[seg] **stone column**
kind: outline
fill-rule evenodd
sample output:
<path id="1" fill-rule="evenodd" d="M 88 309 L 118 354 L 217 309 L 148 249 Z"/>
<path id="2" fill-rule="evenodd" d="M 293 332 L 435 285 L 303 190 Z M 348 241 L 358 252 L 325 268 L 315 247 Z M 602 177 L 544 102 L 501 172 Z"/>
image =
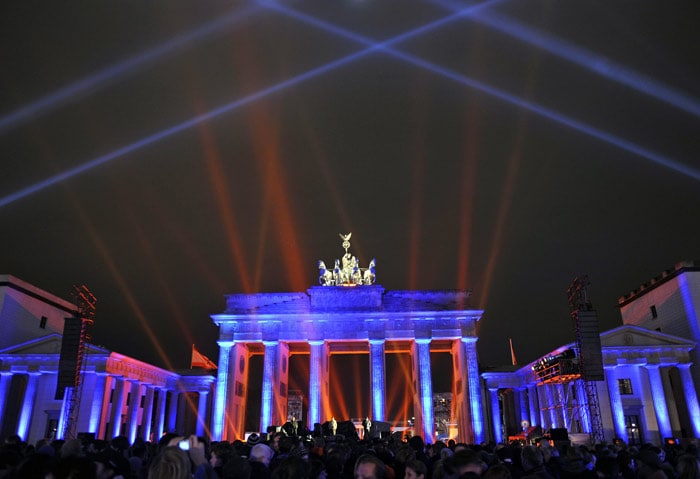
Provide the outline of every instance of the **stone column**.
<path id="1" fill-rule="evenodd" d="M 95 380 L 94 391 L 91 403 L 88 427 L 88 432 L 94 433 L 96 438 L 99 438 L 99 433 L 100 423 L 103 413 L 103 406 L 107 373 L 99 372 L 94 373 Z"/>
<path id="2" fill-rule="evenodd" d="M 279 345 L 278 341 L 264 341 L 265 350 L 264 354 L 263 371 L 262 394 L 261 410 L 260 431 L 266 431 L 267 426 L 275 425 L 273 417 L 275 406 L 275 368 L 277 367 L 279 350 Z"/>
<path id="3" fill-rule="evenodd" d="M 153 385 L 146 385 L 146 393 L 145 400 L 142 417 L 142 439 L 145 441 L 150 441 L 152 419 L 153 415 L 154 389 Z"/>
<path id="4" fill-rule="evenodd" d="M 103 392 L 101 411 L 100 419 L 97 437 L 99 439 L 108 440 L 107 436 L 108 434 L 107 425 L 110 421 L 110 404 L 115 378 L 112 374 L 108 374 L 105 379 L 104 394 Z"/>
<path id="5" fill-rule="evenodd" d="M 224 428 L 230 413 L 227 407 L 229 390 L 228 379 L 230 375 L 230 367 L 229 365 L 233 341 L 218 341 L 219 349 L 220 347 L 217 374 L 217 379 L 214 397 L 212 420 L 212 440 L 219 441 L 230 438 L 224 438 Z"/>
<path id="6" fill-rule="evenodd" d="M 186 412 L 190 403 L 189 391 L 181 391 L 177 409 L 176 420 L 176 427 L 175 429 L 178 434 L 183 435 L 191 431 L 185 431 L 185 418 Z"/>
<path id="7" fill-rule="evenodd" d="M 687 363 L 685 364 L 678 364 L 677 366 L 680 372 L 684 392 L 690 420 L 693 430 L 693 437 L 700 438 L 700 409 L 696 390 L 693 378 L 690 370 L 691 364 Z"/>
<path id="8" fill-rule="evenodd" d="M 28 434 L 33 412 L 35 397 L 36 399 L 37 386 L 41 373 L 35 373 L 33 372 L 28 374 L 28 380 L 27 385 L 22 403 L 17 429 L 17 433 L 25 442 L 28 438 Z"/>
<path id="9" fill-rule="evenodd" d="M 652 365 L 648 364 L 644 366 L 647 370 L 651 391 L 652 399 L 656 415 L 660 435 L 661 439 L 673 436 L 670 422 L 668 409 L 659 365 Z"/>
<path id="10" fill-rule="evenodd" d="M 12 372 L 2 372 L 0 375 L 0 418 L 5 417 L 5 405 L 7 398 L 9 388 L 12 377 Z"/>
<path id="11" fill-rule="evenodd" d="M 519 405 L 520 418 L 519 423 L 519 430 L 523 430 L 521 424 L 524 419 L 530 422 L 529 417 L 528 401 L 526 399 L 527 387 L 518 387 L 516 390 L 517 394 L 517 398 Z"/>
<path id="12" fill-rule="evenodd" d="M 164 433 L 165 413 L 165 409 L 167 394 L 167 390 L 164 388 L 158 388 L 158 400 L 156 408 L 155 437 L 156 442 Z"/>
<path id="13" fill-rule="evenodd" d="M 288 344 L 277 341 L 262 341 L 265 346 L 263 373 L 261 414 L 260 430 L 264 432 L 268 426 L 275 425 L 281 425 L 286 422 L 287 400 L 288 365 L 289 349 Z"/>
<path id="14" fill-rule="evenodd" d="M 494 440 L 497 444 L 503 442 L 503 426 L 502 421 L 500 403 L 499 405 L 498 388 L 496 387 L 490 387 L 488 388 L 490 395 L 491 409 L 493 432 L 494 436 Z"/>
<path id="15" fill-rule="evenodd" d="M 529 421 L 531 426 L 539 425 L 541 426 L 539 411 L 539 404 L 537 396 L 537 389 L 536 385 L 528 385 L 528 398 L 530 415 L 530 419 Z"/>
<path id="16" fill-rule="evenodd" d="M 452 416 L 456 419 L 458 436 L 462 440 L 467 443 L 474 443 L 474 435 L 471 418 L 471 414 L 469 402 L 469 385 L 466 379 L 468 367 L 466 356 L 465 345 L 461 340 L 453 340 L 451 346 L 451 352 L 453 364 L 453 374 L 451 391 L 453 391 L 452 406 Z"/>
<path id="17" fill-rule="evenodd" d="M 198 407 L 198 415 L 196 429 L 196 434 L 199 436 L 204 436 L 206 423 L 205 424 L 206 419 L 208 391 L 204 390 L 199 390 Z"/>
<path id="18" fill-rule="evenodd" d="M 467 365 L 467 379 L 469 390 L 469 402 L 471 409 L 472 424 L 474 432 L 474 442 L 479 444 L 485 441 L 486 437 L 484 425 L 483 409 L 480 382 L 480 377 L 478 367 L 478 360 L 476 346 L 477 338 L 470 337 L 461 339 L 464 346 Z"/>
<path id="19" fill-rule="evenodd" d="M 413 358 L 413 375 L 418 391 L 416 391 L 417 400 L 414 409 L 416 423 L 420 423 L 420 428 L 416 430 L 421 432 L 425 442 L 433 442 L 434 438 L 434 426 L 432 388 L 430 356 L 430 339 L 423 339 L 415 339 Z"/>
<path id="20" fill-rule="evenodd" d="M 177 418 L 180 393 L 179 391 L 170 391 L 170 400 L 166 417 L 166 424 L 167 432 L 177 432 Z"/>
<path id="21" fill-rule="evenodd" d="M 372 389 L 373 420 L 383 421 L 382 422 L 386 420 L 385 407 L 385 392 L 386 388 L 385 375 L 385 340 L 373 339 L 369 339 L 370 349 L 370 365 L 371 369 L 370 373 Z"/>
<path id="22" fill-rule="evenodd" d="M 132 380 L 128 398 L 126 424 L 127 430 L 123 434 L 129 439 L 129 443 L 132 445 L 136 438 L 137 424 L 139 414 L 141 393 L 141 384 L 136 380 Z"/>
<path id="23" fill-rule="evenodd" d="M 309 340 L 310 348 L 310 369 L 308 427 L 313 431 L 314 424 L 326 422 L 329 412 L 325 409 L 328 402 L 327 388 L 328 382 L 328 349 L 324 340 Z"/>
<path id="24" fill-rule="evenodd" d="M 616 436 L 626 443 L 629 441 L 625 422 L 624 412 L 619 387 L 618 378 L 616 372 L 616 367 L 612 366 L 605 366 L 606 379 L 606 383 L 608 387 L 613 422 Z"/>
<path id="25" fill-rule="evenodd" d="M 107 441 L 121 434 L 121 426 L 123 406 L 125 396 L 126 380 L 122 377 L 116 377 L 115 380 L 116 381 L 111 410 L 111 430 L 108 432 Z"/>

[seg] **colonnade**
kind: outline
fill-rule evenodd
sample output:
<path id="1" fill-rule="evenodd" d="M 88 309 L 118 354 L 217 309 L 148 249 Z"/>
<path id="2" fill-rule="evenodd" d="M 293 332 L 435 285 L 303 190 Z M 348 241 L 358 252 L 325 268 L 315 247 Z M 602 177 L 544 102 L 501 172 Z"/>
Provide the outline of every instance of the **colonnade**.
<path id="1" fill-rule="evenodd" d="M 109 356 L 90 356 L 87 368 L 81 374 L 82 389 L 74 432 L 93 434 L 95 438 L 108 440 L 119 435 L 126 436 L 132 444 L 137 437 L 147 441 L 160 438 L 164 432 L 196 433 L 203 436 L 209 433 L 207 419 L 210 415 L 210 393 L 215 378 L 211 376 L 183 376 L 113 353 Z M 0 413 L 2 434 L 16 434 L 31 443 L 45 437 L 63 438 L 67 428 L 70 400 L 75 391 L 68 387 L 62 399 L 55 399 L 57 376 L 57 364 L 52 361 L 42 361 L 35 356 L 33 360 L 15 356 L 9 366 L 0 372 Z"/>
<path id="2" fill-rule="evenodd" d="M 642 440 L 660 444 L 665 438 L 680 437 L 683 431 L 686 437 L 700 437 L 700 408 L 690 362 L 650 363 L 646 357 L 622 358 L 604 348 L 603 352 L 609 360 L 605 366 L 605 380 L 592 383 L 597 393 L 605 439 L 609 441 L 616 437 L 627 443 Z M 558 428 L 564 428 L 570 433 L 592 433 L 592 426 L 585 383 L 581 378 L 566 381 L 538 383 L 527 367 L 517 373 L 483 373 L 485 387 L 489 398 L 492 438 L 498 442 L 507 440 L 507 433 L 515 433 L 514 428 L 524 420 L 533 426 L 540 426 L 543 432 Z M 630 414 L 639 420 L 634 426 L 640 437 L 634 438 L 629 435 L 629 420 Z M 506 418 L 503 407 L 511 408 L 514 417 Z M 677 385 L 672 386 L 671 375 L 677 369 Z M 682 360 L 687 361 L 687 357 L 680 356 Z"/>
<path id="3" fill-rule="evenodd" d="M 330 419 L 329 390 L 330 357 L 336 350 L 369 355 L 370 413 L 372 420 L 383 422 L 390 420 L 386 414 L 386 351 L 408 353 L 411 357 L 413 383 L 417 386 L 413 405 L 415 432 L 426 438 L 433 438 L 435 433 L 431 361 L 431 338 L 397 340 L 367 339 L 362 341 L 322 340 L 311 340 L 304 342 L 266 341 L 219 341 L 220 352 L 216 394 L 212 426 L 213 440 L 230 440 L 245 437 L 246 393 L 250 381 L 248 364 L 252 355 L 263 354 L 262 388 L 260 430 L 265 432 L 269 426 L 282 425 L 287 421 L 287 390 L 290 352 L 309 354 L 308 413 L 306 424 L 309 429 Z M 454 414 L 461 436 L 472 441 L 483 438 L 483 427 L 481 423 L 481 404 L 474 337 L 437 341 L 432 349 L 451 353 L 456 367 L 452 383 Z M 472 421 L 476 416 L 479 423 L 475 426 Z"/>

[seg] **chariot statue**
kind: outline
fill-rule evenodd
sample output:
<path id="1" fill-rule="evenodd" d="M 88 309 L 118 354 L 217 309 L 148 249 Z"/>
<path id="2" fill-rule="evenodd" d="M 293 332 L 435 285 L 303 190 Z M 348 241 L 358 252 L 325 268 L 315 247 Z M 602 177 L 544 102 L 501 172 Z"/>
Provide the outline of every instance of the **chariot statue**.
<path id="1" fill-rule="evenodd" d="M 343 241 L 342 246 L 345 252 L 341 259 L 336 259 L 332 270 L 328 269 L 323 261 L 319 260 L 318 264 L 319 272 L 319 284 L 322 286 L 347 286 L 370 285 L 374 283 L 376 278 L 376 260 L 372 259 L 367 268 L 362 268 L 358 259 L 348 251 L 350 247 L 350 240 L 353 233 L 343 234 L 341 232 L 340 237 Z"/>

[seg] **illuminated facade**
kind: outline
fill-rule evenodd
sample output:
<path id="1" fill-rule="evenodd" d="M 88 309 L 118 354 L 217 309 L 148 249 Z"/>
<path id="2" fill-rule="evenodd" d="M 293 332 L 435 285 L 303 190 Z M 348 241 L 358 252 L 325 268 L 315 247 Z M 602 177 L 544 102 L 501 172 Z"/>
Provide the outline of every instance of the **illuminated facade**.
<path id="1" fill-rule="evenodd" d="M 638 326 L 688 339 L 695 344 L 700 344 L 700 265 L 699 261 L 684 261 L 677 264 L 618 300 L 623 323 Z M 696 347 L 690 353 L 691 360 L 694 365 L 691 370 L 696 386 L 700 385 L 700 350 Z"/>
<path id="2" fill-rule="evenodd" d="M 244 437 L 244 424 L 250 357 L 256 354 L 264 354 L 260 430 L 284 424 L 288 415 L 286 411 L 289 355 L 305 354 L 310 356 L 309 409 L 307 424 L 310 429 L 329 419 L 329 356 L 335 353 L 369 354 L 369 365 L 371 417 L 373 421 L 387 421 L 385 355 L 394 352 L 408 352 L 412 358 L 412 375 L 416 390 L 414 406 L 415 430 L 426 438 L 435 437 L 430 352 L 451 352 L 453 359 L 453 407 L 459 436 L 465 440 L 481 442 L 484 434 L 476 348 L 476 326 L 483 312 L 467 308 L 468 291 L 385 291 L 382 286 L 371 285 L 311 287 L 306 293 L 235 294 L 227 296 L 227 310 L 211 317 L 220 329 L 220 356 L 211 436 L 215 440 L 231 440 Z"/>
<path id="3" fill-rule="evenodd" d="M 605 381 L 595 381 L 605 440 L 609 442 L 618 437 L 630 445 L 648 442 L 661 445 L 665 438 L 700 438 L 700 412 L 696 387 L 691 372 L 691 354 L 696 344 L 685 339 L 630 325 L 624 325 L 601 334 Z M 587 442 L 592 431 L 583 381 L 574 369 L 542 378 L 533 369 L 537 362 L 533 362 L 515 371 L 489 371 L 481 374 L 488 397 L 490 437 L 499 443 L 521 432 L 523 421 L 529 426 L 539 426 L 542 432 L 560 428 L 566 429 L 569 436 Z M 574 348 L 574 344 L 569 344 L 549 353 L 547 357 L 555 357 Z"/>
<path id="4" fill-rule="evenodd" d="M 93 345 L 87 345 L 84 366 L 81 374 L 82 392 L 77 415 L 76 432 L 93 434 L 97 439 L 110 439 L 118 435 L 125 435 L 132 442 L 138 437 L 148 440 L 160 437 L 164 431 L 207 435 L 214 378 L 200 370 L 172 372 Z M 42 438 L 62 438 L 61 431 L 65 431 L 65 414 L 69 395 L 65 395 L 63 400 L 55 400 L 62 338 L 60 334 L 65 317 L 73 313 L 75 306 L 11 276 L 2 276 L 3 282 L 0 292 L 0 328 L 13 342 L 21 337 L 22 341 L 0 347 L 0 438 L 16 434 L 31 444 Z"/>

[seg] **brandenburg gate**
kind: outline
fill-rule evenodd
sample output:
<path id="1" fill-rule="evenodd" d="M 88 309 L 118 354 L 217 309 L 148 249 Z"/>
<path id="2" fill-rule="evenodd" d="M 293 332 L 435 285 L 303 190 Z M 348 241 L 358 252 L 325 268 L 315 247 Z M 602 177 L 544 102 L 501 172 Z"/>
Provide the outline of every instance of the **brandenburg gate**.
<path id="1" fill-rule="evenodd" d="M 243 440 L 250 357 L 254 355 L 264 354 L 263 367 L 260 430 L 265 432 L 268 426 L 284 424 L 287 417 L 287 394 L 289 357 L 293 354 L 308 354 L 310 369 L 307 425 L 309 429 L 330 419 L 329 402 L 329 356 L 338 353 L 369 354 L 371 420 L 387 421 L 385 408 L 386 394 L 385 353 L 410 353 L 415 394 L 413 402 L 415 433 L 434 443 L 433 393 L 430 352 L 449 352 L 452 357 L 452 417 L 456 422 L 460 442 L 479 443 L 486 439 L 476 351 L 476 325 L 484 311 L 468 309 L 469 291 L 387 291 L 375 282 L 375 260 L 371 261 L 367 268 L 360 268 L 357 259 L 348 252 L 350 246 L 349 235 L 341 235 L 345 253 L 330 270 L 319 260 L 319 285 L 297 293 L 230 294 L 226 298 L 226 311 L 211 316 L 219 330 L 219 358 L 217 383 L 212 416 L 212 440 Z"/>

